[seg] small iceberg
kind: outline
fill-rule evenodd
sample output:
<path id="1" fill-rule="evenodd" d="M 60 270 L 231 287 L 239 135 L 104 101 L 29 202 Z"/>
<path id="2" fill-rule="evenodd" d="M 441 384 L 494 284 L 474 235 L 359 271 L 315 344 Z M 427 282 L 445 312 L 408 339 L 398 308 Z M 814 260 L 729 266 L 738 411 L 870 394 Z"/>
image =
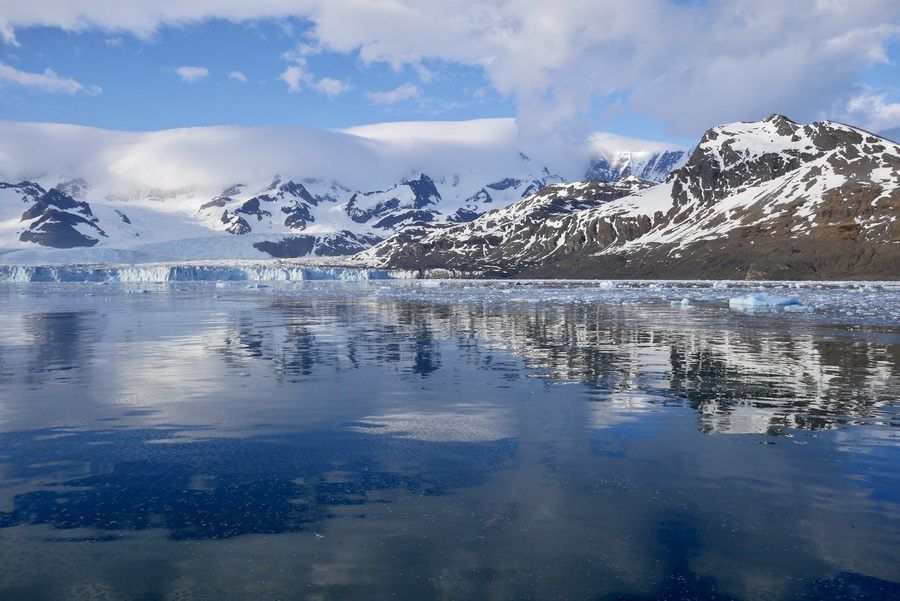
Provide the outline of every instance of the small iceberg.
<path id="1" fill-rule="evenodd" d="M 796 298 L 782 297 L 775 296 L 767 293 L 758 293 L 729 299 L 729 307 L 733 309 L 741 309 L 743 310 L 750 309 L 786 308 L 800 305 L 800 301 Z"/>
<path id="2" fill-rule="evenodd" d="M 796 305 L 789 305 L 783 307 L 783 311 L 787 312 L 800 313 L 809 313 L 813 312 L 813 307 L 798 304 Z"/>

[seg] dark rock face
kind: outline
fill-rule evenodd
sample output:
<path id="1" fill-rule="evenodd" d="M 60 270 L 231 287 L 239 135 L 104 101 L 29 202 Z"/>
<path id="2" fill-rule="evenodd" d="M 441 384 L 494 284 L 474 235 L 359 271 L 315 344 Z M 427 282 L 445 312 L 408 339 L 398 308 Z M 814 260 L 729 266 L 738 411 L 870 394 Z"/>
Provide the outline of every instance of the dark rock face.
<path id="1" fill-rule="evenodd" d="M 221 222 L 226 225 L 226 231 L 235 235 L 243 235 L 251 232 L 251 228 L 248 222 L 243 218 L 238 215 L 230 213 L 226 209 L 221 218 Z"/>
<path id="2" fill-rule="evenodd" d="M 315 219 L 311 213 L 309 207 L 300 203 L 296 203 L 291 206 L 284 206 L 280 209 L 286 216 L 284 224 L 292 229 L 299 230 L 305 229 L 308 223 L 313 222 Z"/>
<path id="3" fill-rule="evenodd" d="M 434 221 L 435 217 L 435 213 L 430 211 L 418 210 L 412 210 L 401 213 L 391 214 L 386 216 L 373 225 L 373 228 L 389 230 L 394 229 L 402 224 L 425 223 Z"/>
<path id="4" fill-rule="evenodd" d="M 279 189 L 279 197 L 282 198 L 286 195 L 295 197 L 307 203 L 312 206 L 316 206 L 320 200 L 314 197 L 313 197 L 303 184 L 291 181 L 281 185 Z"/>
<path id="5" fill-rule="evenodd" d="M 550 252 L 557 244 L 560 224 L 583 210 L 601 205 L 653 185 L 635 178 L 612 184 L 595 180 L 573 184 L 557 184 L 544 187 L 540 192 L 507 208 L 490 212 L 470 222 L 450 227 L 407 227 L 365 254 L 378 259 L 381 265 L 404 269 L 450 268 L 455 269 L 482 269 L 515 271 L 520 263 L 532 261 L 529 257 Z"/>
<path id="6" fill-rule="evenodd" d="M 327 257 L 345 256 L 353 254 L 365 249 L 369 248 L 382 241 L 382 238 L 375 236 L 360 235 L 343 229 L 342 231 L 335 234 L 330 234 L 321 238 L 315 252 L 316 256 Z"/>
<path id="7" fill-rule="evenodd" d="M 45 194 L 47 193 L 41 186 L 35 183 L 27 181 L 23 181 L 15 184 L 4 182 L 0 182 L 0 189 L 11 189 L 16 191 L 22 195 L 20 199 L 24 202 L 33 202 Z"/>
<path id="8" fill-rule="evenodd" d="M 481 215 L 476 206 L 472 205 L 467 205 L 467 206 L 459 208 L 456 212 L 448 217 L 447 221 L 451 223 L 465 223 L 473 221 Z"/>
<path id="9" fill-rule="evenodd" d="M 490 204 L 493 200 L 489 192 L 483 187 L 479 192 L 474 195 L 466 200 L 466 204 L 472 205 L 476 205 Z"/>
<path id="10" fill-rule="evenodd" d="M 80 233 L 75 226 L 86 225 L 94 228 L 101 235 L 105 235 L 95 224 L 78 215 L 54 209 L 48 209 L 25 231 L 20 236 L 20 240 L 24 242 L 32 242 L 47 247 L 63 249 L 79 247 L 91 247 L 98 243 L 99 239 Z"/>
<path id="11" fill-rule="evenodd" d="M 87 202 L 79 201 L 56 189 L 51 189 L 36 201 L 34 205 L 24 212 L 22 216 L 22 221 L 33 219 L 39 216 L 51 207 L 65 211 L 73 210 L 88 217 L 93 217 L 93 214 Z"/>
<path id="12" fill-rule="evenodd" d="M 200 210 L 201 211 L 211 208 L 221 208 L 226 206 L 232 199 L 226 196 L 219 196 L 201 205 Z"/>
<path id="13" fill-rule="evenodd" d="M 307 235 L 290 236 L 280 240 L 254 243 L 255 248 L 276 258 L 294 258 L 308 256 L 330 257 L 343 256 L 365 249 L 379 242 L 379 238 L 360 236 L 348 231 L 344 230 L 339 232 L 323 236 Z"/>
<path id="14" fill-rule="evenodd" d="M 387 190 L 353 195 L 346 209 L 347 213 L 355 223 L 365 224 L 374 219 L 380 219 L 373 227 L 377 229 L 392 229 L 402 222 L 427 221 L 433 220 L 437 212 L 424 210 L 428 206 L 441 202 L 441 197 L 433 181 L 426 175 L 422 174 L 417 180 L 403 180 L 395 186 Z"/>
<path id="15" fill-rule="evenodd" d="M 436 204 L 441 201 L 441 196 L 432 179 L 422 173 L 419 179 L 405 182 L 414 193 L 414 199 L 412 207 L 415 209 L 424 209 L 427 205 Z"/>
<path id="16" fill-rule="evenodd" d="M 241 213 L 250 216 L 256 216 L 258 221 L 262 221 L 263 217 L 271 217 L 271 212 L 261 208 L 261 201 L 270 201 L 273 199 L 263 196 L 257 196 L 243 203 L 239 208 L 235 209 L 234 213 Z"/>
<path id="17" fill-rule="evenodd" d="M 500 191 L 504 190 L 521 185 L 521 180 L 511 178 L 507 178 L 500 181 L 489 184 L 486 187 L 496 191 Z"/>
<path id="18" fill-rule="evenodd" d="M 312 254 L 316 243 L 316 236 L 304 235 L 302 236 L 295 236 L 278 241 L 265 241 L 254 243 L 255 248 L 276 258 L 293 258 Z"/>
<path id="19" fill-rule="evenodd" d="M 58 189 L 52 189 L 37 199 L 33 205 L 22 214 L 21 222 L 31 221 L 27 229 L 20 234 L 21 241 L 34 243 L 51 248 L 62 248 L 89 247 L 97 244 L 99 239 L 79 231 L 78 227 L 89 230 L 100 236 L 106 236 L 105 232 L 97 225 L 98 221 L 94 216 L 88 203 L 76 200 Z"/>

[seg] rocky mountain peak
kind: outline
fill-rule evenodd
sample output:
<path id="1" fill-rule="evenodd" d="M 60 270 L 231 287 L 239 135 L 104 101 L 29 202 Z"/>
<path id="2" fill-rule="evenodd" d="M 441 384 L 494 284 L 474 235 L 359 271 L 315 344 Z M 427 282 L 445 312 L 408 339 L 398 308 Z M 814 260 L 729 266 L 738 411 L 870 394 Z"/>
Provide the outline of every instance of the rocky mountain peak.
<path id="1" fill-rule="evenodd" d="M 790 137 L 796 134 L 803 127 L 783 115 L 775 113 L 771 115 L 761 122 L 772 127 L 777 134 L 781 136 Z"/>
<path id="2" fill-rule="evenodd" d="M 19 237 L 22 242 L 33 242 L 49 247 L 60 248 L 88 247 L 97 244 L 98 238 L 83 233 L 79 228 L 89 230 L 100 236 L 106 236 L 105 232 L 97 225 L 98 221 L 87 202 L 75 200 L 72 196 L 56 188 L 52 188 L 36 200 L 21 216 L 21 222 L 28 225 Z"/>
<path id="3" fill-rule="evenodd" d="M 12 190 L 19 194 L 22 202 L 28 203 L 33 202 L 45 194 L 46 190 L 36 183 L 28 181 L 21 181 L 17 183 L 0 182 L 0 191 L 5 190 Z"/>
<path id="4" fill-rule="evenodd" d="M 802 126 L 782 115 L 774 114 L 761 121 L 737 123 L 719 126 L 709 129 L 684 166 L 672 172 L 667 180 L 673 184 L 673 197 L 675 208 L 694 202 L 707 206 L 748 187 L 771 181 L 812 162 L 823 159 L 830 154 L 840 155 L 846 160 L 855 159 L 874 150 L 884 150 L 885 140 L 846 125 L 825 121 Z M 864 148 L 865 143 L 874 147 Z"/>
<path id="5" fill-rule="evenodd" d="M 664 181 L 670 172 L 684 164 L 689 155 L 688 150 L 620 151 L 594 157 L 584 176 L 585 179 L 597 179 L 609 182 L 615 182 L 631 176 L 656 183 Z"/>
<path id="6" fill-rule="evenodd" d="M 549 186 L 527 199 L 485 215 L 463 226 L 440 230 L 424 230 L 388 240 L 361 256 L 382 267 L 445 268 L 524 277 L 631 277 L 779 279 L 879 277 L 897 278 L 900 254 L 900 145 L 852 127 L 827 121 L 802 126 L 777 113 L 759 122 L 729 124 L 710 129 L 684 166 L 674 172 L 665 183 L 649 187 L 630 177 L 613 184 L 598 181 Z"/>

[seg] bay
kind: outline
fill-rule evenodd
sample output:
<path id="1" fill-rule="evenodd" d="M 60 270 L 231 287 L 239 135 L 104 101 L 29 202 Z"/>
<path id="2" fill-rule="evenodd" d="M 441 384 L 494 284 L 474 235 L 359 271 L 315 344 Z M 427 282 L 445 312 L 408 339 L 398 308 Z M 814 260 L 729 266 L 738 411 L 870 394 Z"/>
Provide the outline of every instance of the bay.
<path id="1" fill-rule="evenodd" d="M 891 283 L 777 284 L 674 282 L 305 281 L 139 284 L 2 284 L 0 295 L 0 599 L 839 599 L 900 598 L 900 436 L 900 286 Z"/>

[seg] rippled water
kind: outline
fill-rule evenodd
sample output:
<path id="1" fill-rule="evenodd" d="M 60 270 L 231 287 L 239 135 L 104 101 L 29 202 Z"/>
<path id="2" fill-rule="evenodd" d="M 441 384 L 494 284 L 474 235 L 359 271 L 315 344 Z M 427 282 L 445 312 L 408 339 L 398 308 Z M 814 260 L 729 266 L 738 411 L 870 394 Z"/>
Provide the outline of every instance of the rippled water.
<path id="1" fill-rule="evenodd" d="M 288 282 L 250 288 L 244 283 L 167 284 L 138 289 L 123 285 L 35 284 L 0 287 L 0 599 L 234 600 L 239 599 L 898 599 L 900 590 L 900 285 L 776 286 L 635 283 L 383 282 Z M 728 301 L 762 292 L 775 306 L 736 309 Z"/>

